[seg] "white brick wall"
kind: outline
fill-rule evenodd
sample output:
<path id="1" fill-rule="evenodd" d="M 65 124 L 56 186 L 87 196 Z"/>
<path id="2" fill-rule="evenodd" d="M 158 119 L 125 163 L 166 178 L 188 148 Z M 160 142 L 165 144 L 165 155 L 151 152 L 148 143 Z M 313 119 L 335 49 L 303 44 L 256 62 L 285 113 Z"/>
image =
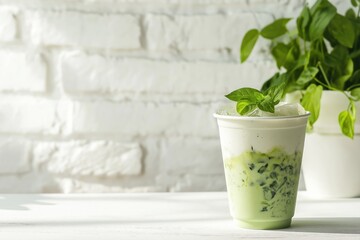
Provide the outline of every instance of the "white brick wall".
<path id="1" fill-rule="evenodd" d="M 28 172 L 31 170 L 29 159 L 28 160 L 30 145 L 23 141 L 19 141 L 11 139 L 1 139 L 0 142 L 0 174 L 8 175 L 15 174 L 20 174 Z"/>
<path id="2" fill-rule="evenodd" d="M 82 141 L 78 142 L 71 141 L 69 142 L 52 143 L 48 142 L 38 143 L 34 148 L 32 159 L 34 167 L 37 168 L 43 167 L 49 172 L 56 175 L 68 175 L 77 177 L 90 176 L 114 178 L 118 176 L 139 175 L 141 171 L 142 151 L 138 143 L 125 144 L 109 141 L 94 141 L 90 142 Z"/>
<path id="3" fill-rule="evenodd" d="M 238 61 L 240 41 L 248 28 L 265 26 L 274 16 L 293 16 L 299 12 L 304 1 L 288 0 L 236 0 L 232 1 L 212 0 L 138 0 L 134 2 L 124 0 L 108 1 L 16 0 L 5 0 L 0 2 L 0 192 L 108 192 L 131 191 L 204 191 L 225 190 L 225 184 L 217 128 L 212 112 L 225 100 L 223 95 L 236 88 L 244 86 L 258 87 L 275 71 L 275 64 L 264 54 L 266 44 L 261 41 L 248 63 L 240 65 Z"/>
<path id="4" fill-rule="evenodd" d="M 15 41 L 16 40 L 18 31 L 17 29 L 16 12 L 6 8 L 4 9 L 0 9 L 0 41 L 7 42 Z"/>
<path id="5" fill-rule="evenodd" d="M 145 137 L 148 135 L 165 136 L 179 136 L 179 135 L 213 137 L 217 136 L 215 121 L 212 117 L 213 108 L 212 105 L 206 104 L 178 103 L 157 103 L 135 102 L 114 103 L 97 101 L 95 102 L 76 102 L 73 115 L 73 133 L 84 135 L 88 133 L 91 134 L 103 135 L 107 134 L 136 136 Z"/>
<path id="6" fill-rule="evenodd" d="M 121 15 L 102 13 L 87 13 L 76 11 L 55 11 L 42 10 L 38 11 L 25 11 L 24 16 L 25 27 L 28 41 L 34 44 L 54 46 L 73 46 L 94 48 L 135 49 L 140 48 L 140 33 L 139 20 L 133 16 L 122 14 Z"/>
<path id="7" fill-rule="evenodd" d="M 0 133 L 13 134 L 22 134 L 26 135 L 37 134 L 42 134 L 46 135 L 51 134 L 56 134 L 59 132 L 59 128 L 56 113 L 56 101 L 37 97 L 3 96 L 0 102 L 0 116 L 1 120 L 0 129 Z"/>
<path id="8" fill-rule="evenodd" d="M 21 49 L 8 49 L 4 48 L 0 50 L 0 91 L 14 91 L 41 92 L 45 92 L 47 84 L 46 75 L 47 73 L 45 64 L 41 55 L 35 52 L 30 52 L 23 48 Z"/>
<path id="9" fill-rule="evenodd" d="M 60 58 L 61 78 L 66 92 L 73 95 L 78 94 L 131 94 L 133 98 L 141 98 L 142 95 L 164 95 L 168 98 L 178 97 L 177 99 L 189 98 L 189 96 L 204 95 L 205 99 L 216 100 L 222 99 L 224 94 L 234 89 L 238 88 L 241 82 L 249 82 L 250 86 L 259 87 L 266 78 L 262 72 L 272 73 L 275 69 L 273 64 L 269 61 L 251 62 L 240 65 L 238 63 L 210 62 L 194 62 L 153 60 L 134 58 L 125 58 L 106 57 L 96 54 L 88 55 L 82 52 L 66 52 Z M 249 71 L 253 80 L 249 81 Z"/>
<path id="10" fill-rule="evenodd" d="M 260 27 L 257 19 L 261 18 L 263 20 L 271 20 L 271 14 L 267 13 L 261 13 L 257 14 L 249 13 L 244 13 L 240 15 L 230 14 L 231 15 L 218 14 L 203 16 L 205 15 L 189 16 L 177 16 L 155 15 L 148 15 L 146 19 L 147 26 L 146 31 L 147 37 L 147 45 L 150 50 L 162 50 L 172 48 L 184 50 L 198 50 L 221 49 L 229 48 L 236 51 L 238 48 L 240 40 L 247 29 L 251 28 Z"/>

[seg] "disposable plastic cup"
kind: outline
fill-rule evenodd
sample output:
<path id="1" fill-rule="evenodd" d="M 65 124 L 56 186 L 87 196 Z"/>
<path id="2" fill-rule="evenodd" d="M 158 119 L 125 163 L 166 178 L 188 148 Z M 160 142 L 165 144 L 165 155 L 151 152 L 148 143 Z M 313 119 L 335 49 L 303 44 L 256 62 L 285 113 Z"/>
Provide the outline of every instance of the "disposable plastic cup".
<path id="1" fill-rule="evenodd" d="M 217 120 L 218 124 L 227 188 L 230 210 L 232 216 L 237 225 L 243 228 L 258 229 L 276 229 L 289 227 L 294 213 L 296 201 L 302 157 L 307 121 L 310 114 L 295 116 L 267 117 L 229 116 L 214 113 L 214 116 Z"/>

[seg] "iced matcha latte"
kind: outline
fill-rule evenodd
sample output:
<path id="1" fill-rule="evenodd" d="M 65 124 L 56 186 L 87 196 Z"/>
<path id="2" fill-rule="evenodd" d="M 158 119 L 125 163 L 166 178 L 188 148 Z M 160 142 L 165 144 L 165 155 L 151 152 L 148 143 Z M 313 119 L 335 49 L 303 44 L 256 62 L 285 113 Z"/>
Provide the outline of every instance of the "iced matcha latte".
<path id="1" fill-rule="evenodd" d="M 258 229 L 272 229 L 289 227 L 294 214 L 298 185 L 306 126 L 308 114 L 297 106 L 292 106 L 290 116 L 239 116 L 220 114 L 214 114 L 218 121 L 225 173 L 231 214 L 235 221 L 240 227 Z M 283 115 L 289 111 L 282 111 Z"/>
<path id="2" fill-rule="evenodd" d="M 298 184 L 302 153 L 296 151 L 290 155 L 279 148 L 275 148 L 267 153 L 258 152 L 254 149 L 249 150 L 238 156 L 224 160 L 225 171 L 228 191 L 229 195 L 232 200 L 230 208 L 233 216 L 240 226 L 246 227 L 265 228 L 273 228 L 286 227 L 290 225 L 290 220 L 294 213 L 294 209 Z M 273 222 L 273 224 L 266 223 L 262 224 L 264 221 L 252 220 L 249 219 L 259 219 L 272 221 L 274 219 L 284 219 L 282 220 Z M 248 220 L 243 220 L 245 215 Z"/>

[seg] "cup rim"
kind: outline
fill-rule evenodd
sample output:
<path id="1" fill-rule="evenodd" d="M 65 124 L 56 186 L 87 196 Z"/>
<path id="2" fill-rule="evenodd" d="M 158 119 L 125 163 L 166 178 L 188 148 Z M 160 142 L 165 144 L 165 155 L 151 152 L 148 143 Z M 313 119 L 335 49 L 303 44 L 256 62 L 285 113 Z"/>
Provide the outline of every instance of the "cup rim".
<path id="1" fill-rule="evenodd" d="M 310 116 L 312 114 L 308 111 L 306 111 L 305 114 L 298 115 L 282 116 L 242 116 L 224 115 L 219 114 L 215 112 L 213 115 L 216 119 L 233 120 L 252 120 L 250 121 L 257 120 L 276 120 L 289 119 L 293 119 L 306 118 Z"/>

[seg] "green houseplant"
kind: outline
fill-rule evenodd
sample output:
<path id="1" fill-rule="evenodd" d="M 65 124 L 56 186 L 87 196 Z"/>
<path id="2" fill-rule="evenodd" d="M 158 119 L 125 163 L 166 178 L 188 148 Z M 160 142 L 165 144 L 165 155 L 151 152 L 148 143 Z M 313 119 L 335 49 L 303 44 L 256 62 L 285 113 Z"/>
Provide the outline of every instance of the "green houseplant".
<path id="1" fill-rule="evenodd" d="M 344 15 L 337 13 L 337 8 L 327 0 L 319 0 L 311 7 L 306 5 L 296 20 L 296 29 L 290 31 L 286 27 L 291 18 L 280 18 L 260 30 L 252 29 L 247 32 L 242 40 L 240 52 L 241 62 L 246 61 L 253 49 L 259 37 L 271 41 L 270 51 L 279 70 L 276 74 L 263 84 L 262 91 L 267 93 L 277 90 L 276 97 L 262 97 L 255 94 L 254 89 L 246 89 L 248 94 L 242 89 L 237 90 L 226 96 L 232 100 L 238 102 L 238 112 L 242 115 L 247 113 L 257 107 L 271 112 L 279 99 L 279 95 L 301 90 L 302 94 L 301 103 L 306 110 L 310 111 L 312 115 L 308 121 L 311 128 L 318 118 L 320 111 L 320 102 L 323 90 L 331 90 L 341 92 L 349 101 L 348 107 L 339 113 L 338 120 L 342 133 L 350 138 L 354 138 L 354 125 L 356 118 L 356 107 L 354 103 L 360 99 L 360 0 L 351 0 L 352 8 L 348 9 Z M 249 93 L 254 97 L 248 98 Z"/>
<path id="2" fill-rule="evenodd" d="M 360 167 L 360 162 L 358 158 L 360 154 L 360 139 L 354 136 L 360 133 L 360 124 L 356 117 L 360 118 L 357 111 L 360 107 L 360 0 L 353 0 L 349 1 L 350 8 L 343 14 L 338 13 L 336 7 L 327 0 L 318 0 L 310 7 L 306 4 L 298 17 L 292 20 L 296 21 L 296 29 L 289 30 L 286 25 L 293 19 L 287 18 L 277 19 L 260 30 L 252 29 L 245 34 L 240 47 L 241 62 L 246 61 L 260 37 L 270 41 L 270 53 L 273 57 L 278 68 L 278 72 L 267 80 L 260 91 L 250 88 L 238 89 L 225 96 L 231 100 L 237 102 L 236 109 L 240 115 L 248 114 L 257 109 L 268 112 L 274 112 L 274 108 L 284 96 L 295 93 L 300 95 L 299 100 L 303 107 L 311 113 L 308 123 L 308 129 L 313 130 L 308 134 L 305 146 L 302 168 L 307 191 L 322 197 L 355 197 L 360 196 L 360 176 L 357 171 Z"/>

